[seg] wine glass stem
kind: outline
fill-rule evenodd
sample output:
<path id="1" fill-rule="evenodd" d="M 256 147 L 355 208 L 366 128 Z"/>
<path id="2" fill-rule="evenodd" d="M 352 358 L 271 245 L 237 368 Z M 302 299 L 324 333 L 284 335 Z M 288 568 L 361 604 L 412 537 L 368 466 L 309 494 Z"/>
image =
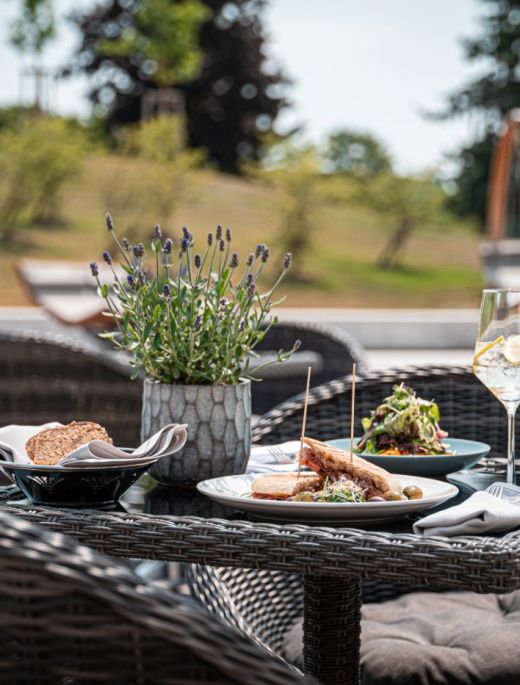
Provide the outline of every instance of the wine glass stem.
<path id="1" fill-rule="evenodd" d="M 517 406 L 507 408 L 508 424 L 508 437 L 507 460 L 507 483 L 512 484 L 516 484 L 515 459 L 515 417 Z"/>

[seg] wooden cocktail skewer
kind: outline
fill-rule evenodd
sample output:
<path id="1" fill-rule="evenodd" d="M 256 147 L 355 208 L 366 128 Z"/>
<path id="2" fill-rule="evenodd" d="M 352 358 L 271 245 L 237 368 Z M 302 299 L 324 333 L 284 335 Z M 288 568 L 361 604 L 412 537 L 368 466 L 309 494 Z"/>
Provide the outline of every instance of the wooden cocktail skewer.
<path id="1" fill-rule="evenodd" d="M 350 434 L 350 461 L 352 465 L 353 459 L 353 448 L 354 432 L 355 410 L 355 399 L 356 377 L 356 363 L 353 363 L 352 374 L 352 383 L 351 406 Z"/>
<path id="2" fill-rule="evenodd" d="M 306 425 L 307 413 L 308 400 L 310 384 L 311 374 L 312 369 L 310 365 L 308 368 L 304 404 L 303 417 L 302 428 L 298 466 L 297 481 L 300 477 L 302 456 Z"/>

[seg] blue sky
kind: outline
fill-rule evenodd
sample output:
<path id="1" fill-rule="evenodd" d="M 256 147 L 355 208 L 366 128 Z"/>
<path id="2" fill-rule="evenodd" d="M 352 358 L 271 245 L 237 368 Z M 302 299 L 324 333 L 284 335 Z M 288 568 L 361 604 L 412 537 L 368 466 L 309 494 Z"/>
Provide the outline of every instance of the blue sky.
<path id="1" fill-rule="evenodd" d="M 344 126 L 374 133 L 383 139 L 402 171 L 417 170 L 440 163 L 444 153 L 455 148 L 474 134 L 478 122 L 469 120 L 437 123 L 425 120 L 421 115 L 421 110 L 441 108 L 444 94 L 469 78 L 480 68 L 464 62 L 460 38 L 475 33 L 481 5 L 477 0 L 310 0 L 272 0 L 264 18 L 270 38 L 270 53 L 294 81 L 290 94 L 294 107 L 281 118 L 280 127 L 304 123 L 306 133 L 311 140 L 319 143 L 330 131 Z M 0 104 L 10 103 L 30 95 L 30 81 L 22 76 L 23 62 L 7 43 L 7 26 L 17 7 L 15 0 L 0 3 Z M 55 107 L 62 112 L 84 114 L 89 110 L 84 94 L 88 83 L 77 78 L 52 86 L 52 99 Z M 44 62 L 50 67 L 64 62 L 78 40 L 75 32 L 62 21 L 58 39 L 48 51 Z M 60 17 L 65 17 L 73 8 L 93 6 L 93 0 L 55 0 Z"/>

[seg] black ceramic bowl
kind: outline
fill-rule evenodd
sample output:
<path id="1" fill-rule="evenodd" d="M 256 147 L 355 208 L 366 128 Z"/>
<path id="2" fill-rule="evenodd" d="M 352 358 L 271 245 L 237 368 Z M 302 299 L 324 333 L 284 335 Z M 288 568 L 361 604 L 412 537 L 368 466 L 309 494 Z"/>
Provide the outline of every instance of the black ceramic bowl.
<path id="1" fill-rule="evenodd" d="M 49 506 L 80 507 L 97 507 L 110 505 L 117 501 L 126 491 L 146 470 L 151 465 L 109 467 L 98 469 L 68 469 L 50 466 L 17 464 L 1 462 L 2 469 L 11 476 L 16 484 L 32 503 Z"/>

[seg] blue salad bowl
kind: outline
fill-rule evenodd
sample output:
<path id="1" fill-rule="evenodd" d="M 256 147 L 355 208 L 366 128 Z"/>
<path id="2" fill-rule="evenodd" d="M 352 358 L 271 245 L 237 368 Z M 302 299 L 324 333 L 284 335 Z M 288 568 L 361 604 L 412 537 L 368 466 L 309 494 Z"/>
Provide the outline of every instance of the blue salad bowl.
<path id="1" fill-rule="evenodd" d="M 490 446 L 485 443 L 462 439 L 450 438 L 443 441 L 453 454 L 447 455 L 380 455 L 364 453 L 360 454 L 364 459 L 393 473 L 428 477 L 433 476 L 441 476 L 461 470 L 469 468 L 477 463 L 490 452 Z M 326 441 L 331 445 L 347 451 L 350 449 L 350 438 Z M 359 438 L 355 438 L 353 443 L 357 444 Z"/>

